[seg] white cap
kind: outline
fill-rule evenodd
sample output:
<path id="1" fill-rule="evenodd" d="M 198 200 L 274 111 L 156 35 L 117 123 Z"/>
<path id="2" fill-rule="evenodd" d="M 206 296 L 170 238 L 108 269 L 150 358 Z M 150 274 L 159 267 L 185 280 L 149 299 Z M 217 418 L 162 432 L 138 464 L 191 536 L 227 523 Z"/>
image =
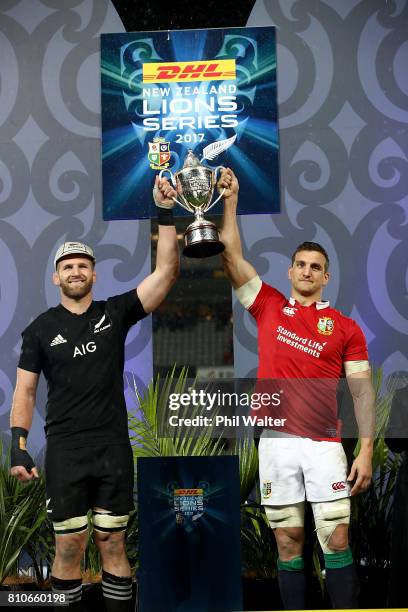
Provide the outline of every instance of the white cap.
<path id="1" fill-rule="evenodd" d="M 86 257 L 90 259 L 95 263 L 95 259 L 93 251 L 90 247 L 82 243 L 78 242 L 64 242 L 58 249 L 54 259 L 54 263 L 55 269 L 59 261 L 63 258 L 76 255 Z"/>

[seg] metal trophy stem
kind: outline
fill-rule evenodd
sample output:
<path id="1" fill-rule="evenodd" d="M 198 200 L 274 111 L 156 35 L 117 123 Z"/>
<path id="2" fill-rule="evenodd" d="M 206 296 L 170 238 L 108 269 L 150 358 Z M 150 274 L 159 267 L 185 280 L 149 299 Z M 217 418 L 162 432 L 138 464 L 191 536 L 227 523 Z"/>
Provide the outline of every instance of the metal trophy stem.
<path id="1" fill-rule="evenodd" d="M 211 209 L 221 198 L 225 190 L 211 203 L 217 180 L 217 172 L 222 166 L 212 169 L 201 164 L 197 158 L 190 149 L 186 158 L 182 169 L 174 175 L 170 170 L 162 170 L 159 176 L 161 180 L 164 173 L 168 171 L 172 183 L 177 192 L 178 198 L 173 198 L 176 203 L 186 210 L 195 215 L 195 220 L 187 228 L 184 234 L 184 245 L 183 254 L 193 258 L 205 258 L 221 253 L 225 247 L 219 239 L 219 234 L 216 225 L 204 218 L 204 213 Z"/>

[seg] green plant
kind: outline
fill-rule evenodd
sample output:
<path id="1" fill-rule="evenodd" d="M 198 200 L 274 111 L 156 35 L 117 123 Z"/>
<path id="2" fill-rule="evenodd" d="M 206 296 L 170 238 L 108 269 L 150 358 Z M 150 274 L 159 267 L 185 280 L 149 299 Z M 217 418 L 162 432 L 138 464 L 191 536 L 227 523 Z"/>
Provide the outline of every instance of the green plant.
<path id="1" fill-rule="evenodd" d="M 50 556 L 49 540 L 48 535 L 50 526 L 48 522 L 45 503 L 45 486 L 44 475 L 40 472 L 40 478 L 26 484 L 19 481 L 10 474 L 10 462 L 9 451 L 6 452 L 0 439 L 0 579 L 0 585 L 9 575 L 18 575 L 20 554 L 24 549 L 30 554 L 38 582 L 42 582 L 42 574 L 40 568 L 42 561 L 48 561 Z"/>
<path id="2" fill-rule="evenodd" d="M 273 532 L 269 525 L 269 523 L 263 508 L 260 504 L 254 501 L 250 501 L 241 506 L 241 532 L 242 552 L 243 572 L 247 577 L 262 578 L 275 578 L 277 575 L 277 549 Z"/>
<path id="3" fill-rule="evenodd" d="M 137 403 L 135 412 L 128 412 L 128 425 L 131 432 L 130 438 L 132 445 L 134 457 L 171 456 L 198 456 L 205 455 L 210 456 L 222 453 L 225 443 L 221 436 L 214 436 L 214 428 L 211 426 L 204 428 L 197 426 L 170 429 L 167 422 L 169 414 L 168 407 L 170 393 L 182 394 L 187 391 L 188 371 L 185 367 L 174 382 L 174 368 L 162 382 L 159 377 L 149 384 L 144 395 L 140 394 L 133 380 L 132 387 Z M 197 407 L 183 406 L 178 413 L 180 418 L 187 417 L 192 418 L 200 413 Z"/>
<path id="4" fill-rule="evenodd" d="M 357 564 L 373 568 L 382 568 L 388 566 L 390 555 L 392 504 L 394 490 L 398 469 L 401 461 L 400 456 L 391 454 L 384 439 L 390 413 L 391 404 L 394 388 L 383 391 L 383 373 L 381 368 L 373 370 L 372 379 L 375 392 L 376 429 L 373 454 L 373 482 L 368 490 L 352 499 L 352 510 L 351 529 L 353 552 Z M 359 445 L 356 446 L 355 455 L 359 450 Z"/>

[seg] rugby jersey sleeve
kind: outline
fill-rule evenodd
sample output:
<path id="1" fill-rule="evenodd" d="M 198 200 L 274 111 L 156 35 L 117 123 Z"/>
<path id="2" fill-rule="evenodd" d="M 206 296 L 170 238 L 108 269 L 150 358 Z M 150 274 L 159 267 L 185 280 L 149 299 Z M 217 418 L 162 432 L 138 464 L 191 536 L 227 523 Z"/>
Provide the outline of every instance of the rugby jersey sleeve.
<path id="1" fill-rule="evenodd" d="M 348 331 L 344 348 L 343 358 L 343 362 L 361 360 L 368 360 L 368 353 L 366 340 L 363 332 L 356 322 L 351 319 L 349 319 Z"/>
<path id="2" fill-rule="evenodd" d="M 140 320 L 146 317 L 148 313 L 144 311 L 142 304 L 135 289 L 134 289 L 126 293 L 108 298 L 107 303 L 110 310 L 129 327 L 135 324 Z"/>
<path id="3" fill-rule="evenodd" d="M 248 311 L 257 321 L 261 319 L 263 315 L 266 310 L 267 306 L 274 306 L 281 307 L 286 301 L 286 297 L 276 289 L 264 282 L 262 282 L 261 288 L 256 297 L 254 302 L 248 309 Z"/>
<path id="4" fill-rule="evenodd" d="M 23 339 L 18 367 L 24 370 L 40 374 L 43 366 L 43 355 L 39 338 L 38 333 L 32 325 L 31 325 L 22 332 L 22 339 Z"/>

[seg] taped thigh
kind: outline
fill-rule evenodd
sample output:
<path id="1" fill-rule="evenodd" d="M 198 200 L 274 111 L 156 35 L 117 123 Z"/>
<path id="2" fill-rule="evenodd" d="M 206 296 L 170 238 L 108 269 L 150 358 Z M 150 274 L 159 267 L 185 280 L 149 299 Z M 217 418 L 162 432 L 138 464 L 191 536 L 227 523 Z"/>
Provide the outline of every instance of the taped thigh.
<path id="1" fill-rule="evenodd" d="M 314 515 L 315 525 L 317 534 L 323 553 L 328 554 L 332 552 L 328 545 L 328 543 L 334 531 L 339 524 L 349 524 L 350 520 L 350 499 L 348 497 L 340 499 L 326 502 L 311 502 Z"/>
<path id="2" fill-rule="evenodd" d="M 60 521 L 53 521 L 53 525 L 54 529 L 56 535 L 69 535 L 82 533 L 87 530 L 88 524 L 87 515 L 82 516 L 74 517 Z"/>
<path id="3" fill-rule="evenodd" d="M 302 527 L 304 526 L 304 510 L 305 502 L 303 501 L 298 503 L 282 506 L 275 506 L 265 505 L 264 507 L 267 518 L 272 529 L 279 528 Z"/>
<path id="4" fill-rule="evenodd" d="M 103 532 L 113 533 L 114 532 L 125 531 L 127 527 L 129 516 L 128 514 L 118 514 L 110 511 L 100 510 L 96 510 L 94 509 L 92 513 L 92 518 L 94 529 Z"/>

